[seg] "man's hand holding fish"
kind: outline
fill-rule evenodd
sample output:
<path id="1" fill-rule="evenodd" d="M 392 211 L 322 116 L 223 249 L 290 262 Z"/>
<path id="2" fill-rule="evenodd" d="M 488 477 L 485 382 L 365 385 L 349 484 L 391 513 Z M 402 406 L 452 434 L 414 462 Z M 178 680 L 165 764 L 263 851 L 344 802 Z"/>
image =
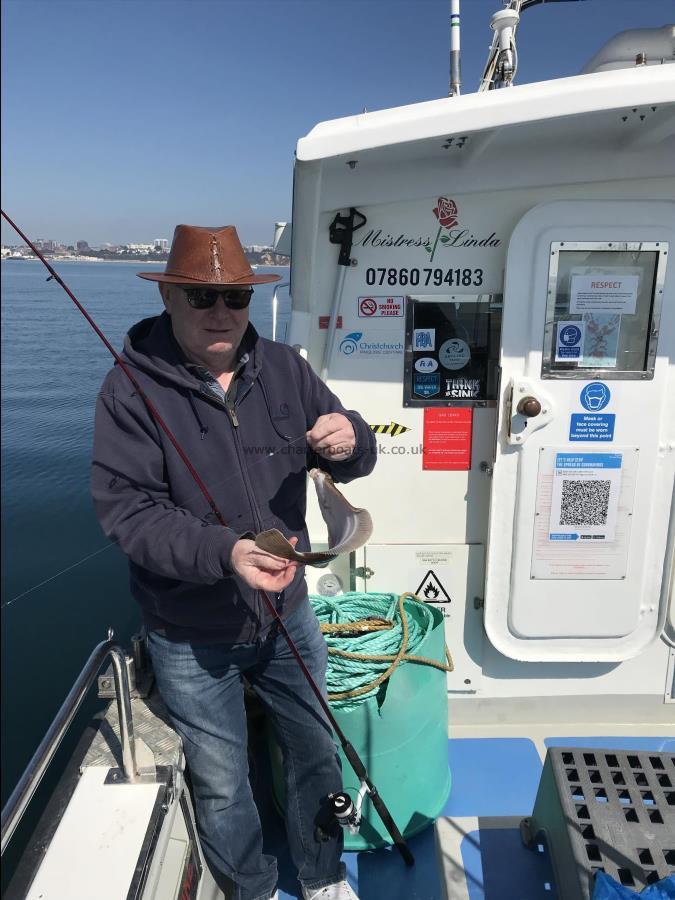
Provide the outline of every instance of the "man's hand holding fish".
<path id="1" fill-rule="evenodd" d="M 235 545 L 231 558 L 233 571 L 250 587 L 278 593 L 286 589 L 293 580 L 298 563 L 279 558 L 257 547 L 253 540 L 245 539 L 240 539 Z M 291 537 L 289 542 L 294 548 L 298 541 L 297 537 Z"/>

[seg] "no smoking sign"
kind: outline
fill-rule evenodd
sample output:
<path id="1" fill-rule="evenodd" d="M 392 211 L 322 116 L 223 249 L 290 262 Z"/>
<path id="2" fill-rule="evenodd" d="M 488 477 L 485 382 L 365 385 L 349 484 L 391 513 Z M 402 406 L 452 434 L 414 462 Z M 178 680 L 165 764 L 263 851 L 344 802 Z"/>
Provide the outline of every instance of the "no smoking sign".
<path id="1" fill-rule="evenodd" d="M 402 317 L 404 308 L 404 297 L 400 296 L 388 297 L 381 297 L 363 296 L 358 298 L 358 316 L 361 318 L 379 318 Z"/>

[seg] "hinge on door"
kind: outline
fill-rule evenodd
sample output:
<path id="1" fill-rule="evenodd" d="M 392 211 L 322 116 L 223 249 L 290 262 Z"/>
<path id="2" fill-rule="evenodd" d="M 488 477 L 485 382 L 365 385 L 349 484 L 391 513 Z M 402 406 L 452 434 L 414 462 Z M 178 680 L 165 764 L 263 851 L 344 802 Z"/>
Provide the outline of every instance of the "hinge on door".
<path id="1" fill-rule="evenodd" d="M 367 566 L 362 566 L 354 569 L 353 572 L 354 576 L 367 580 L 374 576 L 375 572 Z"/>

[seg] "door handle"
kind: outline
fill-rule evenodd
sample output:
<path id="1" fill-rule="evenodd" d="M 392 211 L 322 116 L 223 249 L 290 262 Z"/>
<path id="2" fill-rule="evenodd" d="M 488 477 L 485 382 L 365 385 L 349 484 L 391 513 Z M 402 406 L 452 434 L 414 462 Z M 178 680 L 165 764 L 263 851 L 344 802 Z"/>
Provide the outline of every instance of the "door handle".
<path id="1" fill-rule="evenodd" d="M 537 398 L 531 396 L 527 396 L 520 399 L 516 408 L 518 413 L 528 418 L 537 417 L 542 411 L 542 406 L 540 402 Z"/>
<path id="2" fill-rule="evenodd" d="M 506 401 L 505 412 L 508 424 L 507 435 L 507 443 L 513 445 L 521 445 L 536 431 L 545 426 L 554 418 L 554 405 L 549 395 L 541 390 L 539 384 L 524 377 L 516 377 L 512 379 L 506 394 Z"/>

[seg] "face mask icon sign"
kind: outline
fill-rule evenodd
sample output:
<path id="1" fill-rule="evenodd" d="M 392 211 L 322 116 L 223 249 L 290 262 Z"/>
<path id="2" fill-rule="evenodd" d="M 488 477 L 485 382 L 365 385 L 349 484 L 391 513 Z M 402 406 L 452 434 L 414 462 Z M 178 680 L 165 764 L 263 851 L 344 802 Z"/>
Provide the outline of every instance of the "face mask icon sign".
<path id="1" fill-rule="evenodd" d="M 580 398 L 582 405 L 586 410 L 593 411 L 599 411 L 603 409 L 608 405 L 611 395 L 610 391 L 606 384 L 599 382 L 591 382 L 581 391 Z"/>
<path id="2" fill-rule="evenodd" d="M 581 331 L 577 326 L 569 325 L 562 329 L 560 333 L 560 340 L 563 345 L 568 346 L 573 346 L 579 343 L 581 336 Z"/>

